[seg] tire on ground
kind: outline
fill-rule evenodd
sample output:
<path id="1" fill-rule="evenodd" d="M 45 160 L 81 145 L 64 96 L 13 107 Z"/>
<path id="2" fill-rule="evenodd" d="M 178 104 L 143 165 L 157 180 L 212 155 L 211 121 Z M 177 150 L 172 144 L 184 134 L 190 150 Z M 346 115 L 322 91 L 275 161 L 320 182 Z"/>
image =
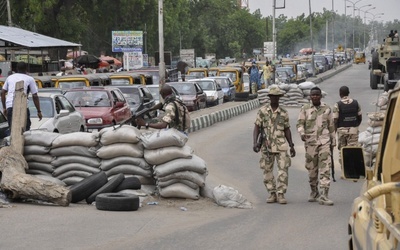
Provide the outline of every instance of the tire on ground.
<path id="1" fill-rule="evenodd" d="M 105 184 L 108 182 L 107 177 L 105 171 L 100 172 L 92 175 L 75 184 L 70 187 L 72 197 L 71 202 L 72 203 L 76 203 L 87 198 L 88 197 L 97 190 Z"/>
<path id="2" fill-rule="evenodd" d="M 141 189 L 141 184 L 140 180 L 136 177 L 132 176 L 133 177 L 128 177 L 123 180 L 115 189 L 114 191 L 117 192 L 122 191 L 120 190 L 131 189 L 137 190 Z"/>
<path id="3" fill-rule="evenodd" d="M 125 177 L 124 178 L 124 174 L 120 173 L 109 180 L 109 181 L 96 191 L 86 198 L 86 202 L 89 204 L 90 204 L 95 201 L 97 195 L 101 194 L 102 193 L 109 193 L 114 192 L 115 189 L 121 184 Z"/>
<path id="4" fill-rule="evenodd" d="M 238 101 L 248 101 L 249 99 L 249 92 L 239 92 L 241 93 L 236 93 L 235 95 L 235 99 L 233 100 Z"/>
<path id="5" fill-rule="evenodd" d="M 113 193 L 103 193 L 96 196 L 96 207 L 98 210 L 115 211 L 134 211 L 138 210 L 139 206 L 139 198 L 138 196 L 133 194 Z"/>

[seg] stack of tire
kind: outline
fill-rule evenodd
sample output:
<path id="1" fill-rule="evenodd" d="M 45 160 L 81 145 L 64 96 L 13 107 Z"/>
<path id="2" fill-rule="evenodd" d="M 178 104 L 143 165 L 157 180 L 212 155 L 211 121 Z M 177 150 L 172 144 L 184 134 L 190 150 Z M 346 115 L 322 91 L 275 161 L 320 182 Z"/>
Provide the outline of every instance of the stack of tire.
<path id="1" fill-rule="evenodd" d="M 169 129 L 167 130 L 160 130 L 143 134 L 141 138 L 145 148 L 144 157 L 149 164 L 153 165 L 154 175 L 156 182 L 157 189 L 161 197 L 168 198 L 176 198 L 199 199 L 200 195 L 200 188 L 205 186 L 205 180 L 207 173 L 206 163 L 199 157 L 193 154 L 193 150 L 188 146 L 185 145 L 188 139 L 187 135 L 175 129 Z"/>

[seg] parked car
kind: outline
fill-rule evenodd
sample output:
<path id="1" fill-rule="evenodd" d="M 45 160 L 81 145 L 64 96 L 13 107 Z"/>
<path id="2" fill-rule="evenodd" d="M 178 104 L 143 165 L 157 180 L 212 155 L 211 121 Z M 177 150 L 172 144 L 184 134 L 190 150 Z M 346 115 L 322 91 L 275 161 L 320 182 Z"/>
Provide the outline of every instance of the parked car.
<path id="1" fill-rule="evenodd" d="M 283 71 L 287 72 L 289 79 L 288 83 L 295 83 L 297 82 L 297 78 L 295 73 L 292 67 L 278 67 L 277 69 L 276 67 L 276 72 L 280 72 Z"/>
<path id="2" fill-rule="evenodd" d="M 223 102 L 224 96 L 224 94 L 220 85 L 213 79 L 201 78 L 203 79 L 193 79 L 188 81 L 191 82 L 196 82 L 203 90 L 207 97 L 207 99 L 206 104 L 209 106 L 213 106 L 224 103 Z"/>
<path id="3" fill-rule="evenodd" d="M 83 88 L 76 88 L 68 90 L 64 94 L 67 98 L 85 117 L 87 129 L 90 131 L 95 130 L 99 130 L 103 128 L 119 124 L 130 123 L 132 118 L 130 108 L 122 92 L 118 88 L 112 87 L 108 88 L 102 87 L 87 87 Z"/>
<path id="4" fill-rule="evenodd" d="M 206 107 L 206 103 L 207 97 L 206 95 L 200 86 L 195 82 L 169 82 L 165 84 L 167 84 L 175 88 L 179 93 L 184 103 L 187 107 L 189 111 L 192 111 L 199 110 Z"/>
<path id="5" fill-rule="evenodd" d="M 156 103 L 149 89 L 144 85 L 126 85 L 122 86 L 116 86 L 123 94 L 128 103 L 132 116 L 131 124 L 136 127 L 135 119 L 145 113 L 149 109 L 153 107 Z M 146 118 L 155 118 L 157 115 L 157 111 L 153 111 L 146 114 Z"/>
<path id="6" fill-rule="evenodd" d="M 30 99 L 29 97 L 28 106 L 30 114 L 31 126 L 31 130 L 36 129 L 42 129 L 51 132 L 59 133 L 63 134 L 81 131 L 86 131 L 86 125 L 84 116 L 79 112 L 75 108 L 71 103 L 65 96 L 60 93 L 42 92 L 38 92 L 39 101 L 42 113 L 42 119 L 39 121 L 36 108 L 31 97 Z"/>
<path id="7" fill-rule="evenodd" d="M 235 97 L 236 91 L 235 87 L 232 81 L 229 77 L 221 76 L 216 76 L 214 77 L 209 77 L 207 78 L 213 79 L 217 81 L 221 87 L 224 93 L 224 101 L 233 101 Z"/>

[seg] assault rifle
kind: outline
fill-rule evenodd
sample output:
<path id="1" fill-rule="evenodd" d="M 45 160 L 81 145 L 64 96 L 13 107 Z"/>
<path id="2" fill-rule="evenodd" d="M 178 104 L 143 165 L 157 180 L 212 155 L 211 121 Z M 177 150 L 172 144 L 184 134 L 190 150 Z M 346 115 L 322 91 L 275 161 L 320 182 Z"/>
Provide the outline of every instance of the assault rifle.
<path id="1" fill-rule="evenodd" d="M 331 150 L 331 168 L 332 178 L 333 182 L 336 182 L 335 177 L 334 161 L 333 156 L 333 147 Z"/>
<path id="2" fill-rule="evenodd" d="M 265 142 L 266 138 L 266 136 L 265 132 L 263 128 L 259 128 L 259 130 L 261 130 L 257 137 L 256 145 L 257 145 L 256 147 L 258 153 L 260 151 L 262 146 Z"/>

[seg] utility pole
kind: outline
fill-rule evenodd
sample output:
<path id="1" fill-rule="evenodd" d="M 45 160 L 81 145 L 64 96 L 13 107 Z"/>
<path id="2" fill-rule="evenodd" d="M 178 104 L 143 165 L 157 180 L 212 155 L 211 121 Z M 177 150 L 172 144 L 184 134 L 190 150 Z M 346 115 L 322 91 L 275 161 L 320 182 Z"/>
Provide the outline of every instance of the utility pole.
<path id="1" fill-rule="evenodd" d="M 159 13 L 158 17 L 159 39 L 159 72 L 160 80 L 159 78 L 160 84 L 160 89 L 165 82 L 165 70 L 164 51 L 164 46 L 163 27 L 163 0 L 159 0 L 159 10 L 158 8 Z"/>
<path id="2" fill-rule="evenodd" d="M 315 77 L 315 66 L 314 57 L 313 40 L 312 23 L 312 19 L 311 4 L 311 0 L 309 0 L 309 6 L 310 22 L 310 32 L 311 48 L 311 55 L 312 65 L 313 77 Z"/>
<path id="3" fill-rule="evenodd" d="M 12 26 L 11 13 L 10 1 L 8 0 L 7 1 L 7 5 L 8 19 L 8 26 Z"/>
<path id="4" fill-rule="evenodd" d="M 276 36 L 275 19 L 276 2 L 276 0 L 273 0 L 273 29 L 272 33 L 273 31 L 273 36 L 272 53 L 272 61 L 275 61 L 276 55 L 276 50 L 275 46 L 276 42 Z"/>
<path id="5" fill-rule="evenodd" d="M 332 0 L 332 44 L 333 60 L 333 65 L 334 69 L 336 69 L 335 56 L 335 34 L 334 30 L 335 22 L 335 17 L 334 4 L 334 0 Z"/>

